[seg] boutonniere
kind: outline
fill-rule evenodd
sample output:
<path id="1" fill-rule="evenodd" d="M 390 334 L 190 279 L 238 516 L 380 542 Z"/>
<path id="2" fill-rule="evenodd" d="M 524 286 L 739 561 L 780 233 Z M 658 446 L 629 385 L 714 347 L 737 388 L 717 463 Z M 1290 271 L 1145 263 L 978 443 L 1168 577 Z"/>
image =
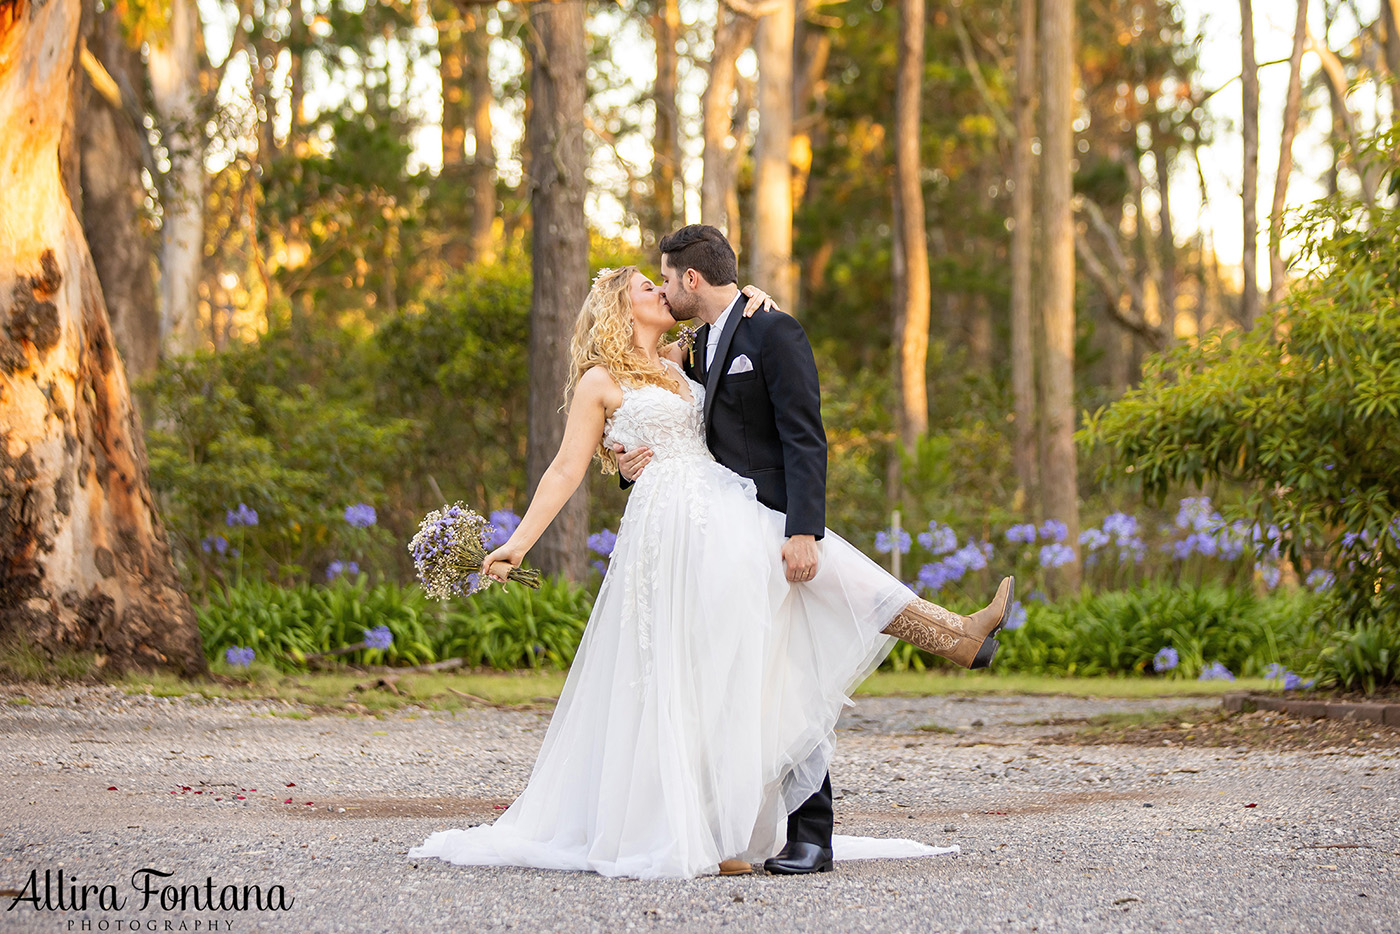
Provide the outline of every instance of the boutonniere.
<path id="1" fill-rule="evenodd" d="M 680 328 L 678 342 L 687 353 L 690 366 L 694 367 L 694 346 L 695 340 L 698 330 L 690 326 L 686 325 Z"/>

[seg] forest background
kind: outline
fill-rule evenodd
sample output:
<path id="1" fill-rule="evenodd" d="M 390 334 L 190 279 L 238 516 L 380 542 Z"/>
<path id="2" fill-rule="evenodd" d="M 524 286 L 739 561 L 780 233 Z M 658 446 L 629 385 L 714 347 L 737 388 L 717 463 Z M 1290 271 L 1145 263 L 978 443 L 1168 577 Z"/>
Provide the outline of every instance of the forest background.
<path id="1" fill-rule="evenodd" d="M 74 65 L 64 101 L 60 162 L 143 427 L 153 512 L 162 522 L 178 587 L 205 608 L 247 581 L 297 588 L 339 580 L 411 581 L 407 543 L 425 510 L 461 498 L 508 529 L 559 442 L 566 338 L 594 270 L 631 262 L 655 273 L 657 238 L 686 221 L 720 225 L 740 249 L 741 281 L 761 285 L 804 324 L 818 356 L 830 449 L 828 524 L 889 561 L 914 587 L 953 603 L 978 595 L 997 572 L 1017 569 L 1040 597 L 1215 580 L 1241 593 L 1335 589 L 1349 621 L 1396 631 L 1390 572 L 1398 554 L 1394 433 L 1394 335 L 1395 115 L 1400 106 L 1397 0 L 1305 0 L 1230 11 L 1230 31 L 1184 0 L 954 0 L 533 2 L 298 0 L 60 3 Z M 81 594 L 106 588 L 101 520 L 78 532 L 75 582 L 29 580 L 10 562 L 11 606 L 48 594 L 52 615 L 19 623 L 41 643 L 89 646 L 108 637 Z M 545 572 L 596 587 L 626 498 L 614 479 L 594 475 L 533 555 Z M 1318 378 L 1282 379 L 1297 359 L 1343 375 L 1320 396 Z M 35 366 L 44 344 L 10 325 L 7 340 Z M 37 31 L 41 8 L 9 0 L 9 16 Z M 1258 61 L 1256 24 L 1289 54 Z M 38 511 L 63 528 L 62 495 L 46 491 Z M 119 658 L 167 638 L 138 626 Z M 93 466 L 58 456 L 50 466 L 78 477 Z M 1362 286 L 1336 292 L 1345 271 Z"/>

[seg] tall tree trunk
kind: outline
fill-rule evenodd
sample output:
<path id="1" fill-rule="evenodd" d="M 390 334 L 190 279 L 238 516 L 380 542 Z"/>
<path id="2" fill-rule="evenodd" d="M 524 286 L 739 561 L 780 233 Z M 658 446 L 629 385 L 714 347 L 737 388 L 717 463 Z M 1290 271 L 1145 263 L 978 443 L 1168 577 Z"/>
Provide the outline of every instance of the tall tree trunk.
<path id="1" fill-rule="evenodd" d="M 1273 305 L 1281 298 L 1285 277 L 1285 268 L 1282 253 L 1283 212 L 1285 208 L 1288 185 L 1293 167 L 1293 147 L 1301 105 L 1301 65 L 1306 42 L 1308 0 L 1298 0 L 1296 24 L 1290 61 L 1290 74 L 1284 116 L 1279 159 L 1271 207 L 1269 238 L 1270 283 L 1268 297 L 1269 305 Z"/>
<path id="2" fill-rule="evenodd" d="M 755 157 L 755 223 L 751 249 L 753 278 L 758 285 L 770 292 L 784 311 L 797 313 L 796 279 L 792 265 L 792 179 L 790 151 L 792 136 L 793 46 L 795 23 L 795 0 L 774 0 L 771 12 L 760 20 L 757 29 L 757 49 L 759 72 L 758 107 L 760 118 Z"/>
<path id="3" fill-rule="evenodd" d="M 1383 13 L 1386 27 L 1385 58 L 1391 81 L 1390 87 L 1392 114 L 1392 125 L 1400 125 L 1400 0 L 1383 0 Z"/>
<path id="4" fill-rule="evenodd" d="M 465 37 L 466 27 L 463 16 L 450 0 L 436 0 L 433 12 L 438 38 L 439 67 L 438 71 L 441 89 L 442 111 L 440 136 L 444 174 L 455 174 L 455 170 L 465 164 L 465 141 L 469 116 L 466 98 L 466 77 L 468 56 Z"/>
<path id="5" fill-rule="evenodd" d="M 1156 244 L 1157 262 L 1161 319 L 1168 334 L 1174 333 L 1178 287 L 1177 262 L 1174 228 L 1171 215 L 1170 194 L 1170 165 L 1171 153 L 1161 133 L 1154 135 L 1153 150 L 1159 200 L 1159 233 Z M 1145 233 L 1150 233 L 1150 227 L 1141 221 Z"/>
<path id="6" fill-rule="evenodd" d="M 1042 13 L 1044 144 L 1042 166 L 1042 213 L 1045 232 L 1042 313 L 1045 350 L 1042 375 L 1045 434 L 1043 496 L 1046 515 L 1063 521 L 1069 528 L 1068 542 L 1072 547 L 1078 539 L 1077 455 L 1074 443 L 1075 244 L 1072 209 L 1074 130 L 1074 6 L 1063 0 L 1046 0 Z M 1070 589 L 1078 587 L 1078 562 L 1065 567 L 1062 578 Z"/>
<path id="7" fill-rule="evenodd" d="M 1243 177 L 1243 227 L 1241 325 L 1247 329 L 1252 328 L 1258 315 L 1259 298 L 1257 282 L 1257 242 L 1258 236 L 1257 205 L 1259 133 L 1258 125 L 1259 107 L 1259 83 L 1255 57 L 1252 0 L 1240 0 L 1241 24 L 1243 121 L 1242 126 L 1244 156 Z"/>
<path id="8" fill-rule="evenodd" d="M 656 71 L 653 94 L 655 121 L 652 170 L 652 225 L 657 241 L 676 227 L 677 207 L 677 187 L 680 159 L 680 133 L 677 100 L 678 78 L 678 55 L 676 47 L 680 32 L 679 0 L 655 0 L 651 23 L 656 52 Z"/>
<path id="9" fill-rule="evenodd" d="M 751 44 L 756 24 L 753 18 L 737 12 L 727 13 L 721 3 L 715 31 L 707 86 L 702 97 L 703 131 L 703 170 L 701 190 L 701 222 L 727 231 L 729 227 L 729 204 L 736 182 L 734 175 L 734 148 L 729 143 L 733 127 L 733 111 L 731 100 L 736 88 L 738 55 Z"/>
<path id="10" fill-rule="evenodd" d="M 1038 487 L 1036 424 L 1035 359 L 1032 308 L 1034 234 L 1033 193 L 1035 160 L 1034 135 L 1036 0 L 1019 0 L 1019 35 L 1016 53 L 1015 135 L 1013 154 L 1013 169 L 1011 265 L 1011 372 L 1014 418 L 1013 458 L 1018 480 L 1017 504 L 1033 515 Z"/>
<path id="11" fill-rule="evenodd" d="M 925 0 L 902 0 L 899 7 L 899 30 L 895 104 L 895 177 L 894 196 L 898 206 L 895 234 L 894 292 L 902 310 L 897 319 L 903 323 L 900 335 L 901 437 L 905 450 L 911 454 L 917 451 L 917 441 L 928 432 L 927 360 L 931 293 L 927 234 L 921 178 L 920 141 L 921 90 L 925 57 Z"/>
<path id="12" fill-rule="evenodd" d="M 26 640 L 43 648 L 95 651 L 116 669 L 166 667 L 190 675 L 207 669 L 193 612 L 180 586 L 148 486 L 144 442 L 81 227 L 61 181 L 59 139 L 69 107 L 80 4 L 17 2 L 0 5 L 0 178 L 6 179 L 6 195 L 0 206 L 0 408 L 0 600 L 0 638 Z"/>
<path id="13" fill-rule="evenodd" d="M 158 35 L 148 43 L 150 86 L 170 164 L 164 188 L 161 261 L 162 344 L 168 353 L 190 354 L 204 345 L 199 325 L 199 285 L 203 269 L 205 188 L 203 124 L 199 113 L 202 39 L 196 0 L 170 0 L 169 18 Z"/>
<path id="14" fill-rule="evenodd" d="M 583 137 L 586 61 L 583 0 L 562 0 L 556 3 L 533 3 L 528 11 L 532 30 L 531 108 L 527 130 L 531 154 L 533 290 L 530 316 L 529 379 L 530 384 L 527 471 L 531 497 L 562 442 L 566 417 L 559 409 L 570 366 L 569 343 L 574 322 L 588 291 L 588 235 L 584 208 L 586 156 Z M 541 538 L 534 554 L 542 572 L 580 580 L 584 577 L 588 511 L 586 486 L 582 484 Z"/>
<path id="15" fill-rule="evenodd" d="M 467 16 L 467 36 L 468 50 L 467 67 L 475 151 L 472 164 L 471 177 L 473 193 L 473 209 L 470 232 L 471 255 L 479 263 L 489 263 L 495 261 L 495 252 L 493 232 L 497 212 L 496 167 L 491 110 L 493 95 L 489 69 L 489 58 L 491 39 L 488 27 L 488 10 L 483 8 L 470 10 Z"/>
<path id="16" fill-rule="evenodd" d="M 114 338 L 128 374 L 139 381 L 153 374 L 159 359 L 161 326 L 155 276 L 155 243 L 143 220 L 146 190 L 142 181 L 142 141 L 128 109 L 136 104 L 122 99 L 123 89 L 143 85 L 144 79 L 132 80 L 142 69 L 139 52 L 126 45 L 116 10 L 109 8 L 95 15 L 87 45 L 101 74 L 95 79 L 107 86 L 109 77 L 123 75 L 100 92 L 88 75 L 79 125 L 81 153 L 79 161 L 83 203 L 82 221 L 107 308 Z"/>
<path id="17" fill-rule="evenodd" d="M 818 0 L 802 0 L 801 10 L 796 20 L 794 42 L 793 137 L 790 146 L 794 212 L 800 206 L 805 195 L 812 165 L 813 135 L 822 128 L 822 114 L 826 85 L 826 76 L 832 41 L 830 28 L 809 22 L 806 15 L 818 5 Z"/>
<path id="18" fill-rule="evenodd" d="M 286 145 L 294 154 L 298 152 L 297 144 L 301 141 L 305 124 L 305 55 L 310 45 L 310 34 L 303 7 L 303 0 L 288 0 L 290 28 L 288 39 L 289 63 L 289 123 Z"/>

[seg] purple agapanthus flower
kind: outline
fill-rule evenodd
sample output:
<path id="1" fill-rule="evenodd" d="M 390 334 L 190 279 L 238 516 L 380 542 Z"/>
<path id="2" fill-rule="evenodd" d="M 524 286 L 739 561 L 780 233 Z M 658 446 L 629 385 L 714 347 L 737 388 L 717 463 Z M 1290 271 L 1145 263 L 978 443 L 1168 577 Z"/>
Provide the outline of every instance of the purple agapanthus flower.
<path id="1" fill-rule="evenodd" d="M 882 554 L 888 554 L 897 548 L 901 555 L 908 554 L 912 545 L 912 539 L 908 531 L 901 528 L 897 530 L 888 529 L 877 532 L 875 540 L 875 552 Z"/>
<path id="2" fill-rule="evenodd" d="M 364 641 L 367 647 L 382 650 L 386 649 L 393 643 L 393 635 L 387 626 L 381 624 L 364 631 Z"/>
<path id="3" fill-rule="evenodd" d="M 1013 543 L 1030 544 L 1035 542 L 1036 538 L 1036 527 L 1032 524 L 1026 523 L 1011 526 L 1006 530 L 1005 537 L 1008 541 Z"/>
<path id="4" fill-rule="evenodd" d="M 1041 547 L 1039 555 L 1039 562 L 1042 567 L 1047 569 L 1060 567 L 1074 562 L 1075 556 L 1073 548 L 1057 542 Z"/>
<path id="5" fill-rule="evenodd" d="M 1198 681 L 1218 680 L 1235 681 L 1235 676 L 1220 661 L 1213 661 L 1203 667 L 1198 677 Z"/>
<path id="6" fill-rule="evenodd" d="M 1272 590 L 1278 586 L 1281 576 L 1281 570 L 1276 566 L 1267 564 L 1260 562 L 1255 564 L 1255 569 L 1260 575 L 1261 579 L 1265 585 L 1266 589 Z"/>
<path id="7" fill-rule="evenodd" d="M 491 512 L 489 518 L 490 525 L 483 540 L 483 545 L 487 548 L 493 550 L 502 546 L 507 542 L 521 521 L 520 517 L 511 510 L 505 509 Z"/>
<path id="8" fill-rule="evenodd" d="M 1301 676 L 1296 673 L 1288 670 L 1283 677 L 1283 690 L 1295 690 L 1312 687 L 1315 683 L 1315 679 L 1304 681 Z"/>
<path id="9" fill-rule="evenodd" d="M 1038 531 L 1042 540 L 1053 543 L 1062 543 L 1068 535 L 1069 530 L 1067 524 L 1057 519 L 1048 519 L 1042 523 Z"/>
<path id="10" fill-rule="evenodd" d="M 608 562 L 600 559 L 591 562 L 591 566 L 602 576 L 606 576 L 608 569 Z"/>
<path id="11" fill-rule="evenodd" d="M 235 667 L 246 667 L 250 666 L 255 657 L 255 652 L 253 648 L 233 646 L 226 649 L 225 654 L 225 660 L 228 665 Z"/>
<path id="12" fill-rule="evenodd" d="M 222 536 L 216 535 L 212 535 L 205 538 L 201 541 L 201 548 L 206 553 L 216 553 L 222 556 L 226 553 L 229 545 L 227 539 Z"/>
<path id="13" fill-rule="evenodd" d="M 1334 586 L 1336 578 L 1334 573 L 1324 568 L 1317 568 L 1310 572 L 1305 580 L 1305 585 L 1315 592 L 1322 592 L 1330 589 Z"/>
<path id="14" fill-rule="evenodd" d="M 966 570 L 961 565 L 946 558 L 945 560 L 926 564 L 921 567 L 917 575 L 917 582 L 926 592 L 935 593 L 942 591 L 948 584 L 953 583 L 961 579 Z"/>
<path id="15" fill-rule="evenodd" d="M 1175 669 L 1179 663 L 1179 654 L 1177 650 L 1169 645 L 1161 649 L 1154 655 L 1152 664 L 1154 671 L 1159 673 Z"/>
<path id="16" fill-rule="evenodd" d="M 588 548 L 603 558 L 610 557 L 616 545 L 617 535 L 610 530 L 604 529 L 587 537 L 587 544 Z"/>
<path id="17" fill-rule="evenodd" d="M 376 524 L 377 520 L 376 509 L 371 505 L 363 502 L 346 507 L 344 514 L 344 520 L 353 527 L 362 528 L 367 528 Z"/>
<path id="18" fill-rule="evenodd" d="M 1027 621 L 1028 615 L 1026 608 L 1020 601 L 1013 601 L 1007 612 L 1007 619 L 1003 626 L 1004 630 L 1013 630 L 1018 629 L 1025 625 Z"/>
<path id="19" fill-rule="evenodd" d="M 954 551 L 957 547 L 957 535 L 951 527 L 941 524 L 935 520 L 929 523 L 928 531 L 919 534 L 918 541 L 920 545 L 934 555 L 941 555 Z"/>
<path id="20" fill-rule="evenodd" d="M 226 525 L 230 527 L 247 526 L 258 526 L 258 514 L 244 503 L 240 503 L 236 509 L 226 509 Z"/>
<path id="21" fill-rule="evenodd" d="M 1079 544 L 1089 551 L 1096 551 L 1109 544 L 1110 536 L 1100 528 L 1090 528 L 1082 531 L 1079 537 Z"/>
<path id="22" fill-rule="evenodd" d="M 1134 516 L 1121 512 L 1110 513 L 1103 521 L 1102 528 L 1104 532 L 1122 542 L 1136 537 L 1139 530 L 1138 520 Z"/>
<path id="23" fill-rule="evenodd" d="M 330 562 L 327 568 L 326 577 L 328 581 L 334 580 L 343 575 L 348 577 L 352 577 L 358 575 L 359 569 L 357 562 L 353 561 L 344 562 L 344 561 L 337 560 Z"/>

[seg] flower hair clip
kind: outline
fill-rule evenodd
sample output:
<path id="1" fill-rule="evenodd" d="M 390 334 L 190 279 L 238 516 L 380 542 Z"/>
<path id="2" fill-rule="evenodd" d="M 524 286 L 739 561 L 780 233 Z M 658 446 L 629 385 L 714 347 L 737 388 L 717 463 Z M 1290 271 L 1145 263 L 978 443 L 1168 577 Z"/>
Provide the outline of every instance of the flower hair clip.
<path id="1" fill-rule="evenodd" d="M 602 279 L 616 272 L 618 270 L 611 268 L 605 267 L 600 269 L 593 279 L 591 285 L 595 288 Z"/>

